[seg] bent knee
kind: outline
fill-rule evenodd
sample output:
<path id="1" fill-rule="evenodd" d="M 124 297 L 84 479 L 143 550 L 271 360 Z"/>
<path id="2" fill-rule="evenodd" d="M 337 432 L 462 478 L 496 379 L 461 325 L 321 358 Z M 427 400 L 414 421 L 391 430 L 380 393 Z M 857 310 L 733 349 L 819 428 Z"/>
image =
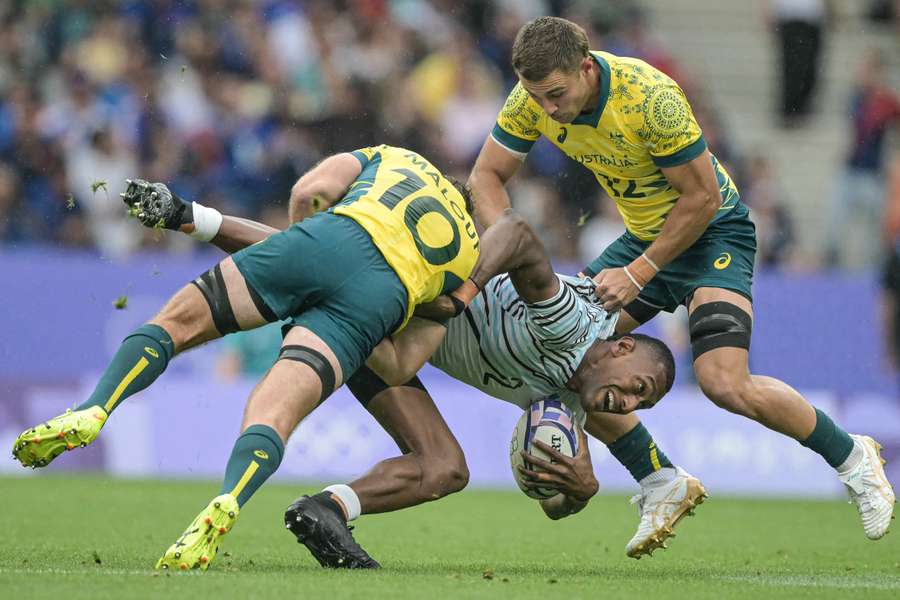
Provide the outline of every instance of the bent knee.
<path id="1" fill-rule="evenodd" d="M 468 483 L 470 475 L 465 459 L 460 452 L 458 457 L 449 460 L 443 459 L 438 462 L 423 465 L 423 478 L 421 488 L 423 499 L 427 501 L 434 500 L 462 490 Z"/>
<path id="2" fill-rule="evenodd" d="M 219 336 L 213 326 L 208 307 L 201 292 L 193 284 L 189 284 L 177 293 L 150 322 L 163 328 L 172 339 L 176 354 L 177 353 Z"/>
<path id="3" fill-rule="evenodd" d="M 751 418 L 755 417 L 759 411 L 758 405 L 761 400 L 749 378 L 711 377 L 698 377 L 698 382 L 703 393 L 717 406 L 731 412 Z"/>

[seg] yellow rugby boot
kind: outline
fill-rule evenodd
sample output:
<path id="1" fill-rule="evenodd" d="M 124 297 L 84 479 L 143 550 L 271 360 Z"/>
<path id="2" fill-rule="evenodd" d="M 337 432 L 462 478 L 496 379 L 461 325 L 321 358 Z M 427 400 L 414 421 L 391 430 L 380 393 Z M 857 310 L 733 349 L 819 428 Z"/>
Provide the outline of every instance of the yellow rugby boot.
<path id="1" fill-rule="evenodd" d="M 157 569 L 170 570 L 174 569 L 183 570 L 195 569 L 206 570 L 215 557 L 222 537 L 230 531 L 239 515 L 239 506 L 235 497 L 230 494 L 223 494 L 213 499 L 210 503 L 193 521 L 176 542 L 172 544 L 156 564 Z"/>
<path id="2" fill-rule="evenodd" d="M 107 413 L 101 406 L 93 406 L 86 409 L 74 411 L 70 409 L 64 413 L 32 428 L 26 430 L 15 440 L 12 452 L 13 456 L 25 467 L 44 467 L 65 451 L 69 451 L 79 447 L 84 447 L 95 440 L 108 417 Z"/>

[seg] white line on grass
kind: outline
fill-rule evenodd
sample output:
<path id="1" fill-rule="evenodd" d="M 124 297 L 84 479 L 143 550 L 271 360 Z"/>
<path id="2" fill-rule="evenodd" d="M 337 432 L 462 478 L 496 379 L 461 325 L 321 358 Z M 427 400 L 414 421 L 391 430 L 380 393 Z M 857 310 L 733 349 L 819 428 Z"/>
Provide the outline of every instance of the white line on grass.
<path id="1" fill-rule="evenodd" d="M 0 574 L 23 575 L 48 574 L 55 575 L 87 575 L 94 576 L 98 575 L 117 576 L 143 576 L 147 577 L 158 576 L 166 572 L 165 571 L 126 569 L 111 569 L 98 567 L 96 568 L 75 569 L 53 568 L 0 568 Z M 187 574 L 180 571 L 173 571 L 180 575 Z"/>
<path id="2" fill-rule="evenodd" d="M 722 581 L 745 583 L 750 583 L 769 586 L 806 587 L 815 588 L 819 587 L 845 589 L 861 589 L 900 590 L 900 579 L 888 576 L 876 577 L 869 576 L 856 578 L 852 577 L 796 575 L 761 575 L 757 576 L 719 576 L 715 578 Z"/>

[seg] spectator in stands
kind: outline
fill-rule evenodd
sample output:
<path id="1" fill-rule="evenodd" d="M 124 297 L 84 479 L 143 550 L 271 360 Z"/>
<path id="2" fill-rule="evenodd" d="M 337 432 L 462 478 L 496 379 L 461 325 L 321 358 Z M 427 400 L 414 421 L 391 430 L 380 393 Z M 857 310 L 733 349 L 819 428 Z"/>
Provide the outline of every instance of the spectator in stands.
<path id="1" fill-rule="evenodd" d="M 788 207 L 789 201 L 784 190 L 773 174 L 770 162 L 764 154 L 760 153 L 749 158 L 747 172 L 747 180 L 741 186 L 742 198 L 751 209 L 751 217 L 757 229 L 757 264 L 762 267 L 777 268 L 789 262 L 795 243 L 795 237 L 793 220 Z"/>
<path id="2" fill-rule="evenodd" d="M 174 249 L 180 237 L 151 235 L 142 239 L 125 219 L 116 194 L 122 173 L 170 183 L 175 192 L 234 214 L 258 218 L 269 204 L 287 199 L 295 178 L 326 155 L 378 141 L 413 148 L 465 176 L 504 95 L 517 80 L 508 60 L 513 37 L 524 22 L 540 15 L 564 12 L 586 24 L 603 49 L 641 56 L 670 72 L 676 69 L 672 56 L 650 36 L 636 0 L 537 0 L 374 2 L 311 0 L 304 2 L 255 2 L 251 0 L 82 2 L 0 2 L 0 160 L 14 176 L 0 178 L 0 242 L 93 246 L 108 254 L 124 254 L 144 244 Z M 549 143 L 534 148 L 528 171 L 519 174 L 524 199 L 550 196 L 556 209 L 533 215 L 559 258 L 576 256 L 579 216 L 591 212 L 597 181 Z M 720 137 L 698 91 L 691 100 L 708 140 Z M 107 185 L 93 190 L 91 184 L 105 181 Z M 591 181 L 584 187 L 580 171 Z"/>
<path id="3" fill-rule="evenodd" d="M 835 182 L 827 217 L 825 260 L 827 265 L 838 266 L 844 264 L 849 230 L 848 225 L 860 220 L 858 237 L 862 239 L 863 247 L 861 253 L 864 266 L 874 266 L 880 253 L 879 236 L 875 235 L 879 228 L 884 204 L 884 186 L 885 138 L 889 130 L 900 122 L 900 97 L 884 79 L 882 56 L 876 51 L 871 51 L 860 71 L 860 80 L 852 91 L 850 105 L 852 124 L 851 140 L 846 160 Z"/>
<path id="4" fill-rule="evenodd" d="M 900 156 L 894 160 L 889 173 L 885 206 L 886 206 L 883 231 L 884 237 L 885 258 L 881 278 L 882 290 L 881 303 L 882 329 L 884 333 L 884 347 L 887 366 L 895 372 L 900 373 Z"/>
<path id="5" fill-rule="evenodd" d="M 778 39 L 779 77 L 779 111 L 783 126 L 790 127 L 801 124 L 811 112 L 817 83 L 825 32 L 830 16 L 830 7 L 827 0 L 771 0 L 769 7 L 770 26 Z"/>

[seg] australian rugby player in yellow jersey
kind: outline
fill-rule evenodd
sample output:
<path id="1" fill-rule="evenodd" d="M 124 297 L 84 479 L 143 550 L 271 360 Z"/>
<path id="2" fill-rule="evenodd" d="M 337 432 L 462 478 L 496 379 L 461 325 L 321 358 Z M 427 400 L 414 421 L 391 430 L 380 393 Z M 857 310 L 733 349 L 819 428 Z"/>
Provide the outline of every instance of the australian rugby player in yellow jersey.
<path id="1" fill-rule="evenodd" d="M 597 281 L 597 293 L 608 310 L 622 309 L 616 333 L 626 333 L 664 309 L 671 312 L 683 303 L 688 309 L 695 374 L 701 389 L 715 404 L 790 437 L 821 455 L 837 472 L 858 509 L 867 538 L 882 538 L 891 520 L 895 497 L 883 470 L 879 445 L 867 436 L 849 435 L 787 384 L 770 377 L 749 374 L 748 359 L 752 322 L 751 284 L 756 246 L 755 228 L 731 178 L 709 150 L 683 91 L 672 79 L 641 60 L 591 50 L 584 30 L 575 23 L 555 17 L 541 17 L 526 24 L 517 34 L 512 51 L 512 64 L 519 78 L 480 153 L 470 178 L 478 220 L 489 226 L 510 203 L 504 187 L 540 135 L 593 172 L 601 186 L 616 203 L 627 231 L 583 271 Z M 643 427 L 635 415 L 619 416 L 620 435 L 638 436 Z M 643 506 L 643 519 L 655 520 L 654 510 L 665 508 Z"/>
<path id="2" fill-rule="evenodd" d="M 43 467 L 64 451 L 86 446 L 96 438 L 109 415 L 124 399 L 154 383 L 175 355 L 208 341 L 278 320 L 288 321 L 278 360 L 250 395 L 239 436 L 228 461 L 220 495 L 214 498 L 159 560 L 157 568 L 206 569 L 215 556 L 221 539 L 233 526 L 241 507 L 277 468 L 283 456 L 285 442 L 302 419 L 356 371 L 382 339 L 405 326 L 416 306 L 452 292 L 455 304 L 464 305 L 478 290 L 469 278 L 480 254 L 479 239 L 469 213 L 470 205 L 466 189 L 445 177 L 422 156 L 402 148 L 379 146 L 331 156 L 301 178 L 294 190 L 309 204 L 323 203 L 331 208 L 228 257 L 175 294 L 158 315 L 126 337 L 89 399 L 78 407 L 24 432 L 14 443 L 13 454 L 24 466 Z M 159 225 L 175 229 L 182 223 L 192 223 L 198 238 L 212 237 L 222 223 L 222 214 L 199 205 L 167 202 L 178 214 L 166 214 Z M 184 440 L 186 451 L 201 440 Z M 152 194 L 169 194 L 165 187 L 157 188 Z"/>

